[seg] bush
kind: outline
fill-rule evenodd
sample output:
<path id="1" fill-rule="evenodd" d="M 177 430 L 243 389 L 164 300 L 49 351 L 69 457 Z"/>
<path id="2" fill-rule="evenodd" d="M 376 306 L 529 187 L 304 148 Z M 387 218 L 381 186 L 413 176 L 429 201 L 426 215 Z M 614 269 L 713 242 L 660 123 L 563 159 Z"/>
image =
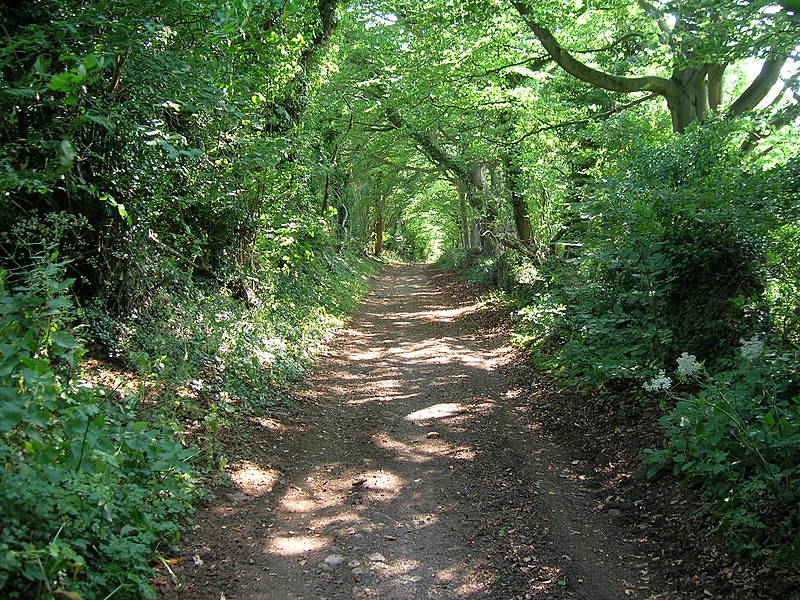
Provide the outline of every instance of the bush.
<path id="1" fill-rule="evenodd" d="M 437 261 L 437 265 L 441 268 L 446 271 L 458 273 L 463 272 L 467 259 L 467 254 L 464 250 L 452 248 L 446 248 Z"/>
<path id="2" fill-rule="evenodd" d="M 258 293 L 258 303 L 250 306 L 225 294 L 213 283 L 194 282 L 188 275 L 175 272 L 170 285 L 162 287 L 146 306 L 122 327 L 122 335 L 117 342 L 119 352 L 135 365 L 142 375 L 158 384 L 153 387 L 174 398 L 184 416 L 197 409 L 202 415 L 214 404 L 224 412 L 258 410 L 275 401 L 276 390 L 303 375 L 306 366 L 318 346 L 341 322 L 345 314 L 353 310 L 366 289 L 366 274 L 371 267 L 354 259 L 349 262 L 322 249 L 316 253 L 317 263 L 296 266 L 274 274 L 264 273 L 262 279 L 273 278 L 271 288 Z M 171 405 L 167 397 L 158 401 L 164 407 Z"/>
<path id="3" fill-rule="evenodd" d="M 62 598 L 72 593 L 88 597 L 99 597 L 113 593 L 118 597 L 152 598 L 150 561 L 159 547 L 178 540 L 180 519 L 186 514 L 193 492 L 191 452 L 178 443 L 173 429 L 141 420 L 133 406 L 106 389 L 82 379 L 79 366 L 84 350 L 69 326 L 75 315 L 68 295 L 72 280 L 63 280 L 64 265 L 53 252 L 36 256 L 38 264 L 15 290 L 6 289 L 7 272 L 0 271 L 0 398 L 0 460 L 4 468 L 0 474 L 0 591 L 5 598 Z"/>
<path id="4" fill-rule="evenodd" d="M 653 465 L 648 475 L 653 476 L 663 469 L 669 469 L 689 484 L 700 489 L 706 500 L 705 511 L 736 551 L 753 557 L 766 554 L 777 564 L 797 564 L 800 559 L 800 412 L 800 359 L 796 353 L 769 351 L 757 337 L 743 343 L 735 369 L 713 377 L 687 353 L 680 358 L 676 379 L 698 385 L 698 392 L 687 397 L 676 396 L 676 407 L 660 420 L 666 430 L 667 446 L 659 450 L 647 449 L 645 462 Z M 669 389 L 672 381 L 663 374 L 647 385 L 650 390 Z"/>
<path id="5" fill-rule="evenodd" d="M 736 135 L 723 125 L 710 123 L 657 145 L 642 148 L 619 164 L 618 176 L 585 187 L 580 219 L 575 219 L 566 237 L 580 243 L 582 254 L 566 261 L 554 257 L 542 267 L 539 286 L 530 291 L 566 308 L 560 321 L 549 324 L 549 332 L 529 330 L 536 307 L 523 316 L 521 337 L 553 335 L 561 342 L 539 344 L 558 353 L 549 360 L 562 366 L 574 381 L 601 387 L 621 383 L 636 386 L 687 349 L 704 360 L 711 370 L 724 370 L 732 364 L 738 339 L 753 331 L 766 330 L 778 303 L 765 303 L 768 286 L 786 305 L 790 284 L 769 275 L 770 237 L 789 213 L 775 209 L 783 184 L 777 176 L 744 170 L 735 149 Z M 790 246 L 791 235 L 780 238 Z"/>
<path id="6" fill-rule="evenodd" d="M 484 254 L 478 249 L 463 250 L 459 249 L 447 249 L 436 263 L 444 270 L 461 274 L 470 282 L 485 287 L 497 287 L 500 262 L 500 257 Z"/>

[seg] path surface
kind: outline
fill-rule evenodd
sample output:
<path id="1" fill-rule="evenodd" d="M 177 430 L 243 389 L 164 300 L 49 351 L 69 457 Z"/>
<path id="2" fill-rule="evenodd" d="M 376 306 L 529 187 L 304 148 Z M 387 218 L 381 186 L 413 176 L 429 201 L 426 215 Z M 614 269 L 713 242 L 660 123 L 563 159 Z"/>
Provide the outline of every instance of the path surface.
<path id="1" fill-rule="evenodd" d="M 409 599 L 666 598 L 639 547 L 615 526 L 610 511 L 598 510 L 597 494 L 586 491 L 578 460 L 539 430 L 530 415 L 525 368 L 508 344 L 508 332 L 498 311 L 484 311 L 466 287 L 428 265 L 386 268 L 351 322 L 321 357 L 298 393 L 296 409 L 254 421 L 239 433 L 229 469 L 234 488 L 222 491 L 197 518 L 198 528 L 186 536 L 181 560 L 173 567 L 184 588 L 180 591 L 163 579 L 159 588 L 160 598 L 285 600 L 362 598 Z"/>

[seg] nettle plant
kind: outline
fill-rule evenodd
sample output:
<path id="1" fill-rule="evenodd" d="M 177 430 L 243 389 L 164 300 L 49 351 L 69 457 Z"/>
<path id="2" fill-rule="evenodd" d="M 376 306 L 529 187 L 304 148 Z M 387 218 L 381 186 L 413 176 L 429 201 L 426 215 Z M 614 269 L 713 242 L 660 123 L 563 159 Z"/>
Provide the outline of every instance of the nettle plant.
<path id="1" fill-rule="evenodd" d="M 63 278 L 65 263 L 50 246 L 33 256 L 32 266 L 20 274 L 0 270 L 0 464 L 0 596 L 5 598 L 120 597 L 156 598 L 149 582 L 151 575 L 150 563 L 159 547 L 179 538 L 179 520 L 186 514 L 192 495 L 191 452 L 176 441 L 175 431 L 140 420 L 132 404 L 81 377 L 79 367 L 84 350 L 71 327 L 75 316 L 70 297 L 71 280 Z"/>
<path id="2" fill-rule="evenodd" d="M 660 419 L 668 441 L 663 449 L 645 449 L 645 463 L 651 465 L 647 475 L 653 477 L 667 470 L 700 490 L 707 500 L 705 507 L 708 517 L 718 524 L 719 531 L 737 553 L 753 557 L 764 555 L 779 565 L 796 565 L 800 559 L 800 420 L 800 377 L 797 352 L 782 352 L 772 349 L 762 336 L 742 339 L 734 369 L 712 376 L 694 356 L 684 352 L 678 360 L 675 372 L 676 386 L 664 370 L 644 385 L 646 391 L 671 395 L 676 402 L 675 408 Z M 695 391 L 688 395 L 677 395 L 678 386 Z"/>

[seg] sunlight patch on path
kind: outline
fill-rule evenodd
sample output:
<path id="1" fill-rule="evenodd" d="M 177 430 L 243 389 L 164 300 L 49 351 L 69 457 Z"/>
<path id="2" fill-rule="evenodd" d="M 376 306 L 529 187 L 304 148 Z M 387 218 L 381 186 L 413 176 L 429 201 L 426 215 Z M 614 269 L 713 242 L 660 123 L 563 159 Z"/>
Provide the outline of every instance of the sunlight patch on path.
<path id="1" fill-rule="evenodd" d="M 283 556 L 299 556 L 322 549 L 329 545 L 328 540 L 319 536 L 299 535 L 300 536 L 287 535 L 273 538 L 269 544 L 269 552 Z"/>
<path id="2" fill-rule="evenodd" d="M 455 598 L 469 597 L 479 591 L 489 588 L 485 580 L 475 581 L 475 573 L 468 567 L 460 565 L 456 565 L 442 570 L 435 576 L 439 581 L 454 586 Z"/>
<path id="3" fill-rule="evenodd" d="M 244 461 L 229 466 L 227 470 L 233 485 L 243 493 L 249 496 L 260 496 L 270 493 L 280 477 L 279 470 L 272 468 L 266 468 L 248 461 Z"/>
<path id="4" fill-rule="evenodd" d="M 432 322 L 452 322 L 459 318 L 477 311 L 481 307 L 481 303 L 477 303 L 472 305 L 456 308 L 448 308 L 434 309 L 412 312 L 408 311 L 393 313 L 387 313 L 382 316 L 396 325 L 406 326 L 414 324 L 415 321 Z"/>
<path id="5" fill-rule="evenodd" d="M 432 440 L 418 441 L 414 443 L 407 443 L 397 439 L 385 433 L 380 433 L 373 436 L 372 440 L 375 445 L 380 448 L 394 453 L 396 456 L 395 460 L 399 460 L 416 463 L 424 463 L 432 460 L 450 456 L 453 450 L 452 445 L 436 440 Z"/>
<path id="6" fill-rule="evenodd" d="M 459 414 L 469 409 L 460 403 L 440 403 L 413 412 L 406 415 L 405 419 L 413 422 L 418 421 L 424 421 L 434 419 L 440 419 L 444 417 L 450 417 Z"/>
<path id="7" fill-rule="evenodd" d="M 289 572 L 303 567 L 314 579 L 312 597 L 347 598 L 377 597 L 398 600 L 483 597 L 493 584 L 479 549 L 464 544 L 457 521 L 462 520 L 466 490 L 444 493 L 462 463 L 476 459 L 476 447 L 462 437 L 472 421 L 491 414 L 499 397 L 491 373 L 505 362 L 508 347 L 498 348 L 494 340 L 471 335 L 469 322 L 462 327 L 458 322 L 480 310 L 480 302 L 453 308 L 441 292 L 430 293 L 424 285 L 406 285 L 404 293 L 393 293 L 390 300 L 373 298 L 349 328 L 340 332 L 339 342 L 325 350 L 327 362 L 318 364 L 313 385 L 305 386 L 301 394 L 337 420 L 321 416 L 303 433 L 318 438 L 318 445 L 307 453 L 320 461 L 306 466 L 300 478 L 289 473 L 261 547 L 265 553 L 290 560 L 282 568 Z M 264 423 L 263 428 L 281 431 L 275 423 Z M 408 308 L 409 295 L 418 300 Z"/>
<path id="8" fill-rule="evenodd" d="M 312 520 L 310 529 L 315 530 L 319 529 L 324 530 L 335 527 L 340 529 L 345 528 L 352 528 L 363 523 L 363 519 L 357 512 L 350 510 L 342 510 L 332 515 L 319 517 Z"/>

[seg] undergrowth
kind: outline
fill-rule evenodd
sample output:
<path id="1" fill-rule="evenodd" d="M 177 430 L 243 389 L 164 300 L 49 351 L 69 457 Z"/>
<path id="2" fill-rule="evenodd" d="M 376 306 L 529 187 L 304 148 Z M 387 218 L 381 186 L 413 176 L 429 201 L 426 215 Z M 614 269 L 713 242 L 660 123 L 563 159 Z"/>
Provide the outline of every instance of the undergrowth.
<path id="1" fill-rule="evenodd" d="M 185 514 L 195 494 L 193 468 L 196 451 L 182 446 L 170 424 L 144 419 L 135 408 L 135 399 L 119 397 L 110 389 L 90 384 L 81 375 L 81 361 L 84 351 L 73 327 L 76 314 L 68 292 L 73 281 L 63 278 L 64 265 L 55 253 L 38 255 L 38 264 L 30 271 L 14 278 L 19 282 L 11 290 L 5 285 L 10 273 L 0 270 L 0 396 L 0 460 L 4 466 L 0 474 L 0 589 L 5 598 L 118 597 L 155 598 L 149 584 L 151 559 L 159 549 L 178 540 L 181 516 Z"/>
<path id="2" fill-rule="evenodd" d="M 226 461 L 218 440 L 220 431 L 248 414 L 262 413 L 281 400 L 281 389 L 301 376 L 311 356 L 354 307 L 365 290 L 369 265 L 327 253 L 278 275 L 272 290 L 250 305 L 170 264 L 170 284 L 158 287 L 147 303 L 123 320 L 96 306 L 76 307 L 71 290 L 75 280 L 67 277 L 68 261 L 59 259 L 57 242 L 29 243 L 25 269 L 0 270 L 0 480 L 0 595 L 5 598 L 155 598 L 151 583 L 154 560 L 177 542 L 192 506 L 202 492 L 202 478 L 217 471 Z M 85 371 L 86 342 L 92 340 L 98 356 L 108 353 L 135 373 L 127 382 L 115 374 L 116 384 Z"/>
<path id="3" fill-rule="evenodd" d="M 368 275 L 374 268 L 371 264 L 328 254 L 322 264 L 279 274 L 271 292 L 258 296 L 263 299 L 256 305 L 248 305 L 208 283 L 194 283 L 186 276 L 171 287 L 160 290 L 147 309 L 125 323 L 117 324 L 118 336 L 113 352 L 131 361 L 147 383 L 145 409 L 157 411 L 162 418 L 181 429 L 192 443 L 199 444 L 211 464 L 226 460 L 218 446 L 218 432 L 244 415 L 260 414 L 285 401 L 284 388 L 302 376 L 314 353 L 336 329 L 366 291 Z"/>
<path id="4" fill-rule="evenodd" d="M 645 463 L 650 465 L 649 477 L 668 471 L 678 478 L 699 488 L 706 501 L 707 515 L 735 552 L 754 558 L 764 556 L 777 565 L 790 567 L 800 561 L 800 409 L 797 393 L 800 388 L 799 355 L 795 352 L 778 351 L 757 337 L 743 342 L 734 368 L 712 376 L 692 355 L 685 353 L 678 359 L 674 375 L 677 383 L 689 389 L 682 393 L 673 391 L 672 378 L 664 374 L 645 384 L 649 391 L 669 396 L 675 405 L 661 420 L 669 443 L 662 449 L 645 449 Z"/>

